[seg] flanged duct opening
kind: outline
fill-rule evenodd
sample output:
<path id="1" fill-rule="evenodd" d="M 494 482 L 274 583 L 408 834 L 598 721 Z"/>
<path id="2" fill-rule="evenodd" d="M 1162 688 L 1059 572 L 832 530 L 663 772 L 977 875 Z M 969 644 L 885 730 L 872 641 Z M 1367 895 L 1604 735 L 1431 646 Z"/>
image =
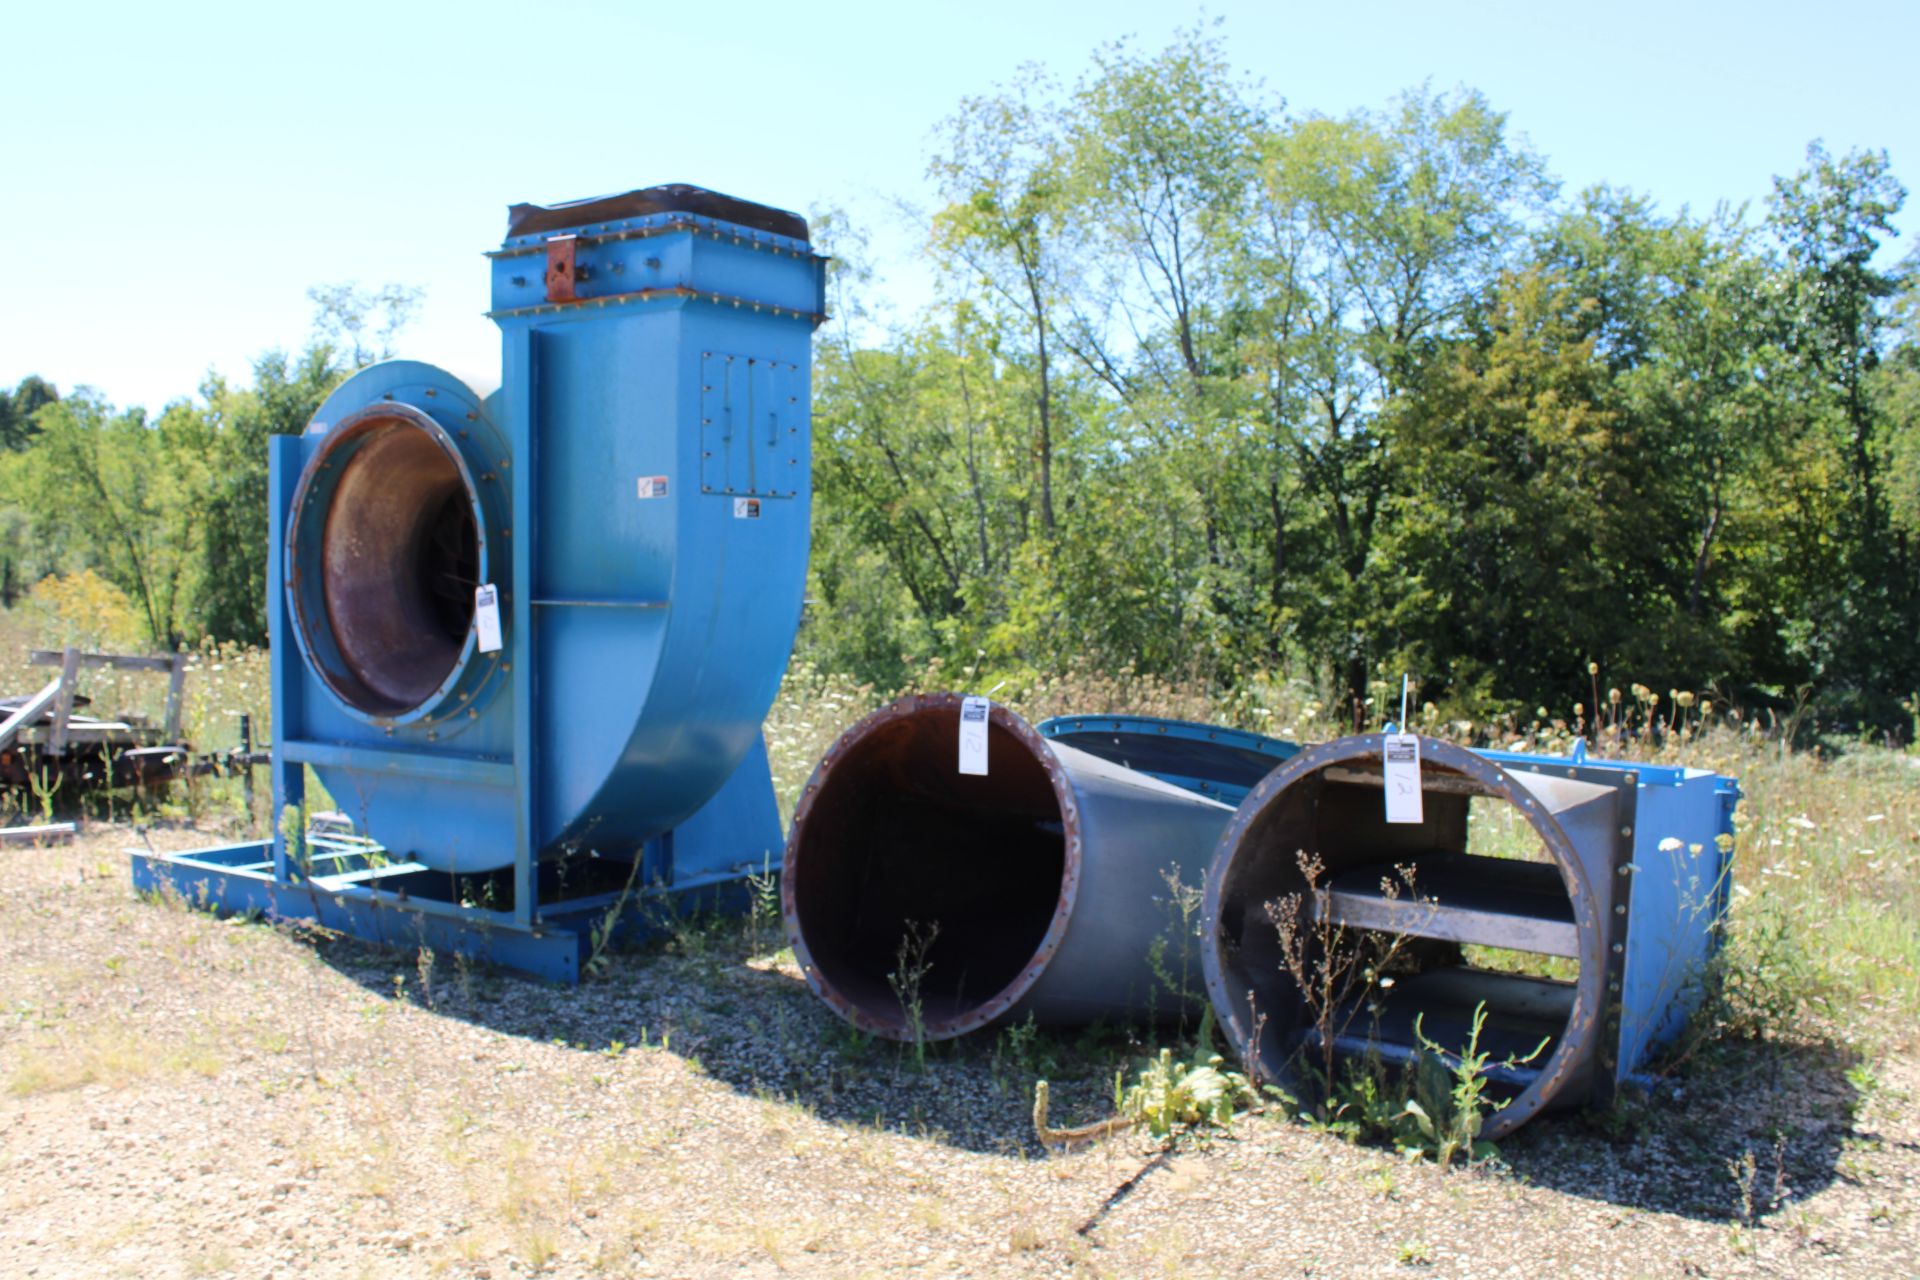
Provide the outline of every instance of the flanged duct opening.
<path id="1" fill-rule="evenodd" d="M 998 705 L 989 711 L 987 776 L 962 775 L 957 769 L 961 697 L 946 694 L 904 698 L 850 728 L 820 762 L 797 809 L 782 876 L 788 934 L 816 992 L 854 1025 L 894 1039 L 913 1036 L 907 1005 L 917 999 L 926 1038 L 954 1037 L 992 1021 L 1019 1000 L 1047 966 L 1072 910 L 1080 857 L 1078 818 L 1072 791 L 1049 746 L 1026 722 Z M 916 983 L 900 978 L 924 968 Z"/>
<path id="2" fill-rule="evenodd" d="M 1354 1063 L 1412 1064 L 1427 1041 L 1455 1054 L 1467 1050 L 1477 1007 L 1486 1011 L 1476 1047 L 1493 1061 L 1528 1060 L 1486 1072 L 1490 1094 L 1510 1104 L 1487 1122 L 1488 1137 L 1509 1131 L 1563 1092 L 1588 1083 L 1597 1033 L 1604 946 L 1586 866 L 1550 809 L 1562 801 L 1592 804 L 1605 789 L 1560 779 L 1533 785 L 1561 788 L 1559 796 L 1537 796 L 1515 776 L 1463 749 L 1422 739 L 1422 823 L 1387 824 L 1378 735 L 1331 742 L 1296 757 L 1253 790 L 1226 831 L 1209 871 L 1207 915 L 1217 926 L 1203 954 L 1210 994 L 1230 1037 L 1268 1079 L 1318 1080 L 1332 1046 L 1336 1081 Z"/>
<path id="3" fill-rule="evenodd" d="M 471 627 L 482 558 L 475 499 L 466 475 L 443 431 L 417 411 L 389 405 L 344 422 L 310 463 L 300 501 L 293 550 L 295 608 L 322 677 L 345 702 L 372 716 L 400 715 L 418 708 L 442 688 L 461 660 Z"/>

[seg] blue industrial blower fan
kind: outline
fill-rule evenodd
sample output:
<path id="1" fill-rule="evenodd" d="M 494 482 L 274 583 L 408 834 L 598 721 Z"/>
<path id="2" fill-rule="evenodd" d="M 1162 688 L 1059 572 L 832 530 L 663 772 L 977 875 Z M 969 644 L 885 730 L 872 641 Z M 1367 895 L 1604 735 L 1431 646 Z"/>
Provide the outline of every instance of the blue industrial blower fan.
<path id="1" fill-rule="evenodd" d="M 269 566 L 275 838 L 241 845 L 133 857 L 134 884 L 221 909 L 311 919 L 359 938 L 454 949 L 557 980 L 577 981 L 592 930 L 634 896 L 722 891 L 781 858 L 782 837 L 761 726 L 787 664 L 800 611 L 810 534 L 810 332 L 824 318 L 823 267 L 800 216 L 679 184 L 561 205 L 512 207 L 506 241 L 491 257 L 493 312 L 503 336 L 502 387 L 485 399 L 432 365 L 397 360 L 363 369 L 330 397 L 302 435 L 271 441 Z M 347 822 L 308 823 L 308 769 Z"/>

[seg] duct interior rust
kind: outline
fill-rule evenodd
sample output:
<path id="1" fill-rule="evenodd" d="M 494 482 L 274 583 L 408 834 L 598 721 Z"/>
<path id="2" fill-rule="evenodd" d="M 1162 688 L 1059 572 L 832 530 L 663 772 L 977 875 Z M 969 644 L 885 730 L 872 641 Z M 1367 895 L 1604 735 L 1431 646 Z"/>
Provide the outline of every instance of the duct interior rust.
<path id="1" fill-rule="evenodd" d="M 347 455 L 327 509 L 320 553 L 320 579 L 327 622 L 346 670 L 329 673 L 342 697 L 369 714 L 399 714 L 418 706 L 440 686 L 457 664 L 471 626 L 480 555 L 470 495 L 457 464 L 425 429 L 397 417 L 363 422 L 331 447 Z"/>
<path id="2" fill-rule="evenodd" d="M 1574 917 L 1570 899 L 1544 846 L 1529 860 L 1467 858 L 1469 804 L 1488 814 L 1508 801 L 1482 793 L 1465 777 L 1426 763 L 1421 824 L 1387 824 L 1378 776 L 1354 781 L 1363 771 L 1324 770 L 1307 775 L 1275 796 L 1248 829 L 1220 890 L 1222 965 L 1229 989 L 1249 991 L 1261 1017 L 1260 1066 L 1270 1078 L 1286 1078 L 1296 1055 L 1318 1062 L 1316 1015 L 1291 975 L 1268 906 L 1298 895 L 1304 917 L 1316 911 L 1299 858 L 1317 855 L 1324 867 L 1318 883 L 1332 892 L 1371 893 L 1388 877 L 1408 904 L 1463 905 L 1464 896 L 1525 901 L 1530 909 L 1571 929 Z M 1566 1030 L 1575 988 L 1568 981 L 1474 966 L 1458 941 L 1413 934 L 1446 933 L 1433 925 L 1436 913 L 1414 910 L 1421 927 L 1408 927 L 1385 986 L 1355 985 L 1329 1022 L 1343 1053 L 1365 1051 L 1404 1061 L 1416 1043 L 1415 1016 L 1427 1037 L 1451 1049 L 1466 1045 L 1475 1004 L 1485 1001 L 1489 1016 L 1479 1044 L 1497 1059 L 1528 1056 L 1544 1039 L 1548 1046 L 1530 1064 L 1538 1069 Z M 1346 945 L 1377 946 L 1390 935 L 1356 928 L 1346 933 Z M 1525 1077 L 1492 1074 L 1494 1093 L 1511 1092 Z M 1317 909 L 1339 914 L 1335 899 L 1328 895 Z M 1413 869 L 1409 888 L 1395 872 L 1401 866 Z"/>
<path id="3" fill-rule="evenodd" d="M 961 775 L 957 770 L 958 707 L 923 707 L 904 715 L 878 720 L 869 731 L 842 746 L 793 836 L 793 909 L 815 970 L 833 995 L 881 1029 L 902 1029 L 904 1013 L 888 977 L 900 969 L 900 947 L 911 923 L 923 931 L 936 923 L 939 931 L 926 957 L 931 966 L 920 987 L 926 1033 L 936 1037 L 968 1030 L 967 1019 L 1027 974 L 1061 904 L 1067 853 L 1060 801 L 1037 749 L 996 721 L 989 726 L 989 775 Z"/>

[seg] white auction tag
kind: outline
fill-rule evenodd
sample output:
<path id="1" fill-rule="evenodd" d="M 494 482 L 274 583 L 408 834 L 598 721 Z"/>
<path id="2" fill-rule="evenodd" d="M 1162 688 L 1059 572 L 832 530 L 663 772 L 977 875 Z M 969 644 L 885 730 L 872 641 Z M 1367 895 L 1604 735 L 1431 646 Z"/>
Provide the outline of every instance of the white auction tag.
<path id="1" fill-rule="evenodd" d="M 1419 756 L 1419 740 L 1417 734 L 1387 734 L 1384 739 L 1383 763 L 1386 821 L 1391 824 L 1403 823 L 1418 824 L 1423 822 L 1423 802 Z"/>
<path id="2" fill-rule="evenodd" d="M 959 773 L 984 776 L 988 773 L 988 748 L 989 700 L 981 697 L 966 697 L 962 704 L 959 731 Z"/>
<path id="3" fill-rule="evenodd" d="M 478 651 L 485 653 L 497 652 L 503 647 L 497 590 L 491 583 L 479 585 L 476 589 L 475 600 L 475 623 Z"/>

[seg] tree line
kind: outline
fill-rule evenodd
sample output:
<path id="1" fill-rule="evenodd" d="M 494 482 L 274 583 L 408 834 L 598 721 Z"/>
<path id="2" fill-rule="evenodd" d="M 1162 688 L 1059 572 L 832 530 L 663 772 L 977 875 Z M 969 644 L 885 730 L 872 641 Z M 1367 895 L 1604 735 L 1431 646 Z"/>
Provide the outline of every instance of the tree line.
<path id="1" fill-rule="evenodd" d="M 860 238 L 838 225 L 837 323 L 816 353 L 818 539 L 809 637 L 821 660 L 888 685 L 928 653 L 976 661 L 995 674 L 1047 668 L 1066 653 L 1191 679 L 1303 676 L 1343 703 L 1411 672 L 1429 699 L 1467 713 L 1591 699 L 1590 663 L 1653 688 L 1711 689 L 1752 704 L 1814 691 L 1832 717 L 1895 728 L 1920 677 L 1920 319 L 1914 255 L 1890 269 L 1881 254 L 1905 195 L 1882 152 L 1834 155 L 1814 143 L 1800 172 L 1776 179 L 1764 209 L 1664 214 L 1648 197 L 1606 186 L 1564 195 L 1539 157 L 1479 93 L 1414 88 L 1384 108 L 1337 117 L 1295 113 L 1234 72 L 1217 40 L 1193 31 L 1157 53 L 1109 45 L 1070 87 L 1035 69 L 1015 87 L 964 102 L 940 127 L 929 171 L 940 201 L 927 223 L 937 300 L 884 328 L 864 317 Z"/>
<path id="2" fill-rule="evenodd" d="M 1034 67 L 1013 87 L 963 101 L 936 131 L 924 251 L 936 284 L 930 303 L 883 322 L 861 232 L 832 211 L 817 218 L 836 317 L 815 342 L 816 547 L 801 647 L 819 664 L 893 687 L 933 655 L 985 668 L 995 680 L 1056 671 L 1068 658 L 1218 684 L 1287 675 L 1347 704 L 1411 672 L 1427 700 L 1468 715 L 1593 698 L 1595 663 L 1617 682 L 1712 691 L 1750 705 L 1814 695 L 1831 718 L 1897 730 L 1920 675 L 1920 258 L 1886 262 L 1905 193 L 1880 151 L 1834 155 L 1816 143 L 1759 208 L 1665 213 L 1650 197 L 1605 185 L 1571 194 L 1480 93 L 1414 88 L 1384 107 L 1338 116 L 1296 112 L 1233 69 L 1216 37 L 1196 29 L 1156 52 L 1111 44 L 1069 85 Z M 216 379 L 153 417 L 30 379 L 0 401 L 0 595 L 9 603 L 42 573 L 88 566 L 121 588 L 156 641 L 265 640 L 265 437 L 299 429 L 346 371 L 387 351 L 418 294 L 316 289 L 321 332 L 301 355 L 263 355 L 244 388 Z"/>
<path id="3" fill-rule="evenodd" d="M 64 396 L 43 378 L 27 377 L 10 393 L 0 389 L 0 603 L 11 609 L 34 584 L 50 575 L 90 570 L 125 595 L 127 607 L 150 643 L 166 648 L 203 641 L 266 644 L 267 439 L 302 431 L 330 392 L 354 369 L 387 356 L 418 305 L 420 290 L 390 284 L 375 291 L 339 284 L 308 291 L 316 309 L 314 335 L 299 355 L 272 350 L 254 360 L 250 386 L 209 373 L 195 398 L 176 399 L 154 416 L 141 407 L 119 409 L 88 388 Z"/>

